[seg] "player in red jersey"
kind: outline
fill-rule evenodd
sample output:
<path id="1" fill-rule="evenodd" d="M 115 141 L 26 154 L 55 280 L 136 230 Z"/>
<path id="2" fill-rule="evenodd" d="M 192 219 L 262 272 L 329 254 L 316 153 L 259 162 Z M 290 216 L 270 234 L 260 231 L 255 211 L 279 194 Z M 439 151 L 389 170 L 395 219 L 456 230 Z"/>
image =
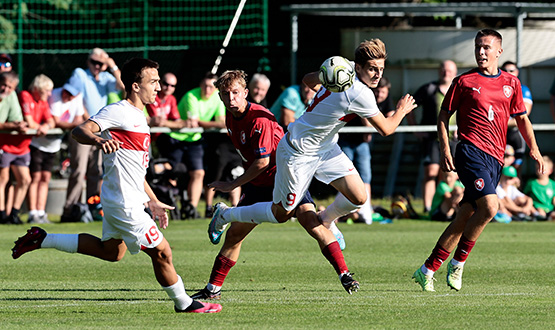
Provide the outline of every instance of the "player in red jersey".
<path id="1" fill-rule="evenodd" d="M 495 191 L 502 170 L 508 123 L 510 117 L 515 118 L 518 128 L 530 149 L 530 155 L 537 163 L 542 173 L 544 167 L 543 160 L 536 142 L 531 124 L 526 113 L 519 80 L 512 75 L 498 69 L 498 60 L 503 51 L 501 34 L 491 29 L 483 29 L 478 32 L 475 38 L 475 57 L 478 67 L 455 78 L 442 104 L 442 109 L 438 118 L 438 133 L 440 144 L 440 165 L 443 171 L 456 171 L 465 187 L 465 192 L 455 219 L 444 231 L 426 262 L 412 276 L 424 291 L 433 291 L 434 273 L 456 248 L 453 258 L 448 264 L 447 279 L 448 286 L 457 291 L 461 289 L 463 266 L 476 241 L 489 221 L 493 218 L 498 209 L 498 200 Z M 457 110 L 457 121 L 460 142 L 457 147 L 454 162 L 451 155 L 448 136 L 449 117 Z"/>
<path id="2" fill-rule="evenodd" d="M 239 70 L 225 71 L 216 83 L 222 101 L 226 107 L 226 126 L 231 140 L 243 160 L 245 173 L 236 179 L 228 182 L 218 181 L 208 184 L 211 188 L 224 192 L 229 192 L 242 185 L 242 196 L 238 206 L 250 205 L 260 202 L 270 202 L 273 197 L 274 180 L 276 171 L 276 147 L 285 133 L 271 112 L 262 106 L 247 102 L 248 89 L 246 87 L 245 73 Z M 312 237 L 318 241 L 322 253 L 335 269 L 346 291 L 350 293 L 358 289 L 359 283 L 353 279 L 346 265 L 343 254 L 333 233 L 322 225 L 318 219 L 313 200 L 307 191 L 296 210 L 296 215 L 300 223 Z M 238 258 L 242 242 L 258 223 L 257 219 L 251 219 L 252 223 L 233 222 L 227 232 L 224 243 L 214 263 L 208 286 L 191 297 L 194 299 L 221 299 L 221 287 L 229 271 L 235 264 Z M 216 245 L 219 241 L 219 237 L 214 241 Z"/>

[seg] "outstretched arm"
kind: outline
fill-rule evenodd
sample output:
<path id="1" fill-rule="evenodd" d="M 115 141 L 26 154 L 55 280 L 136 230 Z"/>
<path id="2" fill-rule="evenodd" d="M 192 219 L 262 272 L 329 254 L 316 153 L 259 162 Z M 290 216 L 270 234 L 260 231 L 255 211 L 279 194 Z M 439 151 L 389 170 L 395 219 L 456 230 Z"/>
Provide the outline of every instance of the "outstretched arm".
<path id="1" fill-rule="evenodd" d="M 103 150 L 103 152 L 107 154 L 117 151 L 122 143 L 118 141 L 110 139 L 105 139 L 95 134 L 96 133 L 100 132 L 100 128 L 96 122 L 88 120 L 72 130 L 72 137 L 78 142 L 82 144 L 95 145 L 99 148 Z"/>
<path id="2" fill-rule="evenodd" d="M 417 107 L 412 96 L 408 94 L 399 100 L 395 113 L 390 117 L 385 118 L 381 112 L 380 112 L 375 116 L 368 118 L 369 121 L 372 125 L 382 136 L 386 136 L 392 134 L 399 125 L 405 116 Z"/>

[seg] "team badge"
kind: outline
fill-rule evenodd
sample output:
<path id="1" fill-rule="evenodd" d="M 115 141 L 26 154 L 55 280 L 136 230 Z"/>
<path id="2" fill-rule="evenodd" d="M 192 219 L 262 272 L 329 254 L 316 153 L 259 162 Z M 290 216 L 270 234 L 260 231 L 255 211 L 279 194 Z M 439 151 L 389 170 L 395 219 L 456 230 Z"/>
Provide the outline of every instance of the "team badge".
<path id="1" fill-rule="evenodd" d="M 240 134 L 240 140 L 242 144 L 245 144 L 246 142 L 246 135 L 244 131 L 241 131 Z"/>
<path id="2" fill-rule="evenodd" d="M 484 180 L 481 178 L 477 179 L 474 182 L 475 187 L 478 191 L 482 191 L 485 185 Z"/>
<path id="3" fill-rule="evenodd" d="M 503 87 L 503 91 L 504 95 L 508 98 L 510 98 L 513 92 L 513 88 L 511 86 L 505 85 Z"/>

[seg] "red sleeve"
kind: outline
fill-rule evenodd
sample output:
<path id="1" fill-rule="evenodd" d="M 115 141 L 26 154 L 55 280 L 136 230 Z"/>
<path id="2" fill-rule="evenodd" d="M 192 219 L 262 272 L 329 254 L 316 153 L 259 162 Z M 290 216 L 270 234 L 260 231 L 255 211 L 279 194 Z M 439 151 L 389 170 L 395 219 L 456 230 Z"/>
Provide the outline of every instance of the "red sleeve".
<path id="1" fill-rule="evenodd" d="M 176 120 L 181 118 L 177 106 L 176 98 L 172 95 L 171 95 L 168 100 L 170 108 L 170 111 L 167 119 L 172 120 Z"/>
<path id="2" fill-rule="evenodd" d="M 251 146 L 253 149 L 253 153 L 257 159 L 262 158 L 270 157 L 273 151 L 273 141 L 274 135 L 273 128 L 270 122 L 264 118 L 260 118 L 253 126 L 251 132 Z"/>
<path id="3" fill-rule="evenodd" d="M 32 110 L 33 106 L 32 106 L 35 102 L 30 93 L 26 91 L 22 91 L 19 95 L 19 100 L 22 110 L 23 116 L 33 115 Z"/>
<path id="4" fill-rule="evenodd" d="M 460 77 L 456 77 L 453 81 L 446 94 L 444 98 L 441 106 L 441 110 L 446 111 L 452 113 L 458 109 L 460 104 L 460 91 L 462 90 L 459 85 L 460 81 Z"/>
<path id="5" fill-rule="evenodd" d="M 523 99 L 522 88 L 519 80 L 517 79 L 513 79 L 514 84 L 513 85 L 514 94 L 511 103 L 510 115 L 513 117 L 518 116 L 524 114 L 526 114 L 526 108 Z"/>

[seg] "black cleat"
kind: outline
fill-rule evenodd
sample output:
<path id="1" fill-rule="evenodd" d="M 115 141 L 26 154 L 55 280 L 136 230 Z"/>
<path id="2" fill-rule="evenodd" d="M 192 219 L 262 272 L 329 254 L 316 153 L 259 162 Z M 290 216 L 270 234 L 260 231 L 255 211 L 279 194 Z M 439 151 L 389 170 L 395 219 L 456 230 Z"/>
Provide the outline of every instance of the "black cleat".
<path id="1" fill-rule="evenodd" d="M 205 288 L 190 296 L 194 299 L 205 300 L 220 300 L 221 298 L 221 290 L 214 293 L 210 291 L 206 288 Z"/>
<path id="2" fill-rule="evenodd" d="M 340 279 L 341 283 L 346 291 L 348 292 L 346 293 L 352 294 L 352 292 L 357 292 L 359 288 L 359 282 L 353 279 L 351 273 L 348 272 L 346 273 L 341 274 Z"/>
<path id="3" fill-rule="evenodd" d="M 44 230 L 38 227 L 33 227 L 27 231 L 27 233 L 16 241 L 15 240 L 15 245 L 12 249 L 12 256 L 14 260 L 18 258 L 25 253 L 35 250 L 40 248 L 42 243 L 45 238 L 47 234 Z"/>

